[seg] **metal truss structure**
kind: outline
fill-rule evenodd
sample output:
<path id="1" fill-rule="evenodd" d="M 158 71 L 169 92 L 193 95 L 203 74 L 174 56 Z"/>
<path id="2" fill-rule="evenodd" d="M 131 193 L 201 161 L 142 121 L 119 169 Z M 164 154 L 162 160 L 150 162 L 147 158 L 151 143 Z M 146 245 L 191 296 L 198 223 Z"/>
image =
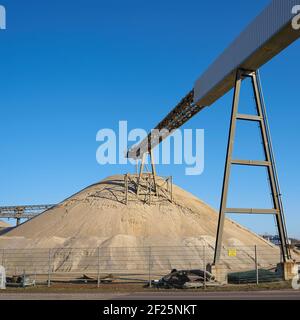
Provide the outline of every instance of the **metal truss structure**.
<path id="1" fill-rule="evenodd" d="M 149 153 L 153 149 L 176 130 L 192 118 L 196 114 L 204 107 L 200 107 L 193 102 L 194 98 L 194 94 L 193 90 L 188 93 L 168 115 L 149 133 L 148 137 L 143 140 L 139 145 L 132 148 L 128 150 L 127 155 L 128 158 L 137 159 L 142 159 L 145 153 Z"/>
<path id="2" fill-rule="evenodd" d="M 258 79 L 258 69 L 289 46 L 300 37 L 300 30 L 295 30 L 292 26 L 292 21 L 294 17 L 292 8 L 297 4 L 297 0 L 273 0 L 260 15 L 258 15 L 240 35 L 201 76 L 196 82 L 193 88 L 180 102 L 149 134 L 142 142 L 128 150 L 127 157 L 138 160 L 142 159 L 138 182 L 137 195 L 139 191 L 139 184 L 143 177 L 144 158 L 148 153 L 151 158 L 154 187 L 156 174 L 151 150 L 200 111 L 206 107 L 211 105 L 234 87 L 235 92 L 229 137 L 219 221 L 215 253 L 215 263 L 218 263 L 220 254 L 225 213 L 275 214 L 281 243 L 283 261 L 288 261 L 291 257 L 288 249 L 287 234 L 277 175 L 266 114 Z M 226 204 L 229 178 L 231 165 L 242 165 L 261 166 L 267 168 L 272 192 L 273 208 L 269 210 L 263 209 L 249 209 L 227 208 Z M 236 120 L 256 121 L 260 124 L 263 140 L 266 159 L 262 161 L 242 160 L 231 160 Z M 258 115 L 241 115 L 237 113 L 239 93 L 241 83 L 245 76 L 252 78 L 257 108 Z M 240 70 L 251 70 L 250 74 L 246 72 Z"/>
<path id="3" fill-rule="evenodd" d="M 127 157 L 141 161 L 139 176 L 135 176 L 136 183 L 135 193 L 138 198 L 146 190 L 151 204 L 151 196 L 159 196 L 159 186 L 154 163 L 152 149 L 206 107 L 212 104 L 233 88 L 235 89 L 227 153 L 221 203 L 214 262 L 218 263 L 221 249 L 223 228 L 226 213 L 275 214 L 281 244 L 283 260 L 288 261 L 291 257 L 288 249 L 287 234 L 277 175 L 265 109 L 260 88 L 257 70 L 263 65 L 280 53 L 300 37 L 300 30 L 295 30 L 292 26 L 292 21 L 294 17 L 292 9 L 294 5 L 298 4 L 299 0 L 273 0 L 270 4 L 240 35 L 201 76 L 196 82 L 193 88 L 179 103 L 149 134 L 141 143 L 128 150 Z M 249 209 L 227 208 L 226 204 L 229 179 L 231 165 L 256 166 L 266 167 L 268 172 L 272 194 L 273 209 Z M 232 160 L 236 120 L 255 121 L 260 124 L 264 147 L 265 157 L 264 161 L 250 160 Z M 257 108 L 257 115 L 244 115 L 238 114 L 238 104 L 241 82 L 246 77 L 251 77 Z M 17 225 L 22 218 L 28 219 L 52 207 L 52 205 L 44 205 L 42 206 L 28 206 L 6 207 L 0 208 L 0 217 L 17 219 Z M 125 175 L 125 203 L 129 202 L 130 177 Z M 148 154 L 151 160 L 151 171 L 144 173 L 145 159 Z"/>
<path id="4" fill-rule="evenodd" d="M 275 215 L 283 258 L 284 262 L 288 261 L 291 257 L 288 244 L 288 239 L 280 190 L 273 151 L 270 132 L 268 124 L 267 116 L 259 78 L 258 72 L 247 71 L 243 70 L 238 70 L 236 74 L 236 78 L 233 101 L 227 151 L 220 209 L 215 250 L 214 263 L 217 264 L 220 259 L 225 218 L 226 213 L 245 214 L 270 214 Z M 245 208 L 227 208 L 227 198 L 228 194 L 231 165 L 263 167 L 267 169 L 271 192 L 273 208 L 269 209 Z M 245 121 L 258 122 L 263 144 L 264 156 L 264 160 L 240 160 L 232 158 L 236 131 L 236 124 L 238 120 Z M 250 77 L 253 90 L 257 112 L 255 115 L 245 114 L 240 114 L 238 110 L 242 80 Z"/>
<path id="5" fill-rule="evenodd" d="M 149 205 L 159 202 L 167 201 L 169 202 L 173 202 L 173 188 L 172 177 L 156 177 L 155 182 L 153 178 L 152 172 L 144 172 L 142 176 L 129 174 L 124 175 L 125 195 L 124 202 L 126 205 L 131 201 L 141 201 Z M 138 187 L 139 189 L 138 193 L 137 191 Z"/>
<path id="6" fill-rule="evenodd" d="M 49 205 L 32 205 L 14 206 L 10 206 L 0 207 L 0 218 L 15 219 L 16 219 L 16 225 L 18 226 L 20 223 L 21 219 L 30 219 L 53 207 L 55 205 L 51 204 L 47 204 Z"/>

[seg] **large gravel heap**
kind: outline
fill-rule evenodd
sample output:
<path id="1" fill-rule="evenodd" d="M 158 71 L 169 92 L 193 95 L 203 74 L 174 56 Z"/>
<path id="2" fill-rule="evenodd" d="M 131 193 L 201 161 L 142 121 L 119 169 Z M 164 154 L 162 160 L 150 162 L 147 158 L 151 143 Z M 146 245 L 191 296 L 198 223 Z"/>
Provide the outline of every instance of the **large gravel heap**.
<path id="1" fill-rule="evenodd" d="M 53 208 L 13 229 L 0 237 L 0 247 L 5 249 L 44 248 L 91 248 L 91 252 L 96 252 L 95 248 L 108 248 L 125 247 L 133 249 L 151 246 L 158 247 L 167 246 L 178 247 L 185 252 L 199 248 L 205 244 L 210 255 L 212 256 L 217 226 L 217 212 L 194 196 L 176 186 L 173 187 L 173 203 L 167 200 L 148 204 L 141 201 L 131 201 L 126 205 L 124 201 L 124 177 L 119 175 L 110 177 L 86 188 L 62 202 Z M 279 261 L 278 248 L 257 235 L 231 220 L 226 219 L 223 240 L 225 256 L 228 247 L 243 248 L 250 247 L 252 252 L 255 245 L 263 248 L 267 255 L 260 259 L 266 263 L 274 264 L 274 259 Z M 235 259 L 241 263 L 252 263 L 254 257 L 246 252 Z M 118 260 L 118 251 L 111 251 L 109 261 Z M 166 259 L 172 250 L 165 249 L 162 257 Z M 181 267 L 179 262 L 174 266 L 169 258 L 170 267 Z M 155 261 L 159 263 L 159 256 Z"/>

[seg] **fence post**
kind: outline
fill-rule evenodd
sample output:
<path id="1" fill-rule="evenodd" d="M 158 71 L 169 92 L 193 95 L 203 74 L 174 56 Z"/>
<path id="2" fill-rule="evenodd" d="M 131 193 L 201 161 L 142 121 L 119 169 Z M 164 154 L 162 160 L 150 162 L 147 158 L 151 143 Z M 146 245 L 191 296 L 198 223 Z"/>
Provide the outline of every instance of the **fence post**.
<path id="1" fill-rule="evenodd" d="M 34 288 L 36 286 L 37 276 L 37 272 L 35 267 L 34 272 Z"/>
<path id="2" fill-rule="evenodd" d="M 172 175 L 170 179 L 171 181 L 171 204 L 173 201 L 173 179 Z"/>
<path id="3" fill-rule="evenodd" d="M 203 249 L 203 261 L 204 267 L 203 265 L 204 277 L 204 289 L 206 289 L 206 249 L 204 244 Z"/>
<path id="4" fill-rule="evenodd" d="M 51 249 L 49 249 L 48 258 L 48 281 L 47 283 L 49 288 L 51 285 L 51 259 L 52 261 L 51 256 Z"/>
<path id="5" fill-rule="evenodd" d="M 258 286 L 259 282 L 259 276 L 258 263 L 257 248 L 256 244 L 255 246 L 255 262 L 256 278 L 256 283 Z"/>
<path id="6" fill-rule="evenodd" d="M 99 289 L 101 281 L 100 274 L 100 248 L 99 246 L 97 250 L 98 254 L 98 260 L 97 258 L 98 262 L 98 269 L 97 282 L 97 286 Z"/>
<path id="7" fill-rule="evenodd" d="M 149 253 L 148 260 L 149 274 L 149 285 L 150 289 L 152 287 L 151 278 L 151 247 L 149 247 Z"/>
<path id="8" fill-rule="evenodd" d="M 26 272 L 24 268 L 23 270 L 22 283 L 22 287 L 25 288 L 25 284 Z"/>
<path id="9" fill-rule="evenodd" d="M 4 261 L 5 249 L 2 249 L 1 262 L 1 264 L 4 268 Z"/>
<path id="10" fill-rule="evenodd" d="M 128 205 L 128 174 L 125 174 L 124 178 L 125 180 L 124 185 L 125 183 L 125 204 Z"/>

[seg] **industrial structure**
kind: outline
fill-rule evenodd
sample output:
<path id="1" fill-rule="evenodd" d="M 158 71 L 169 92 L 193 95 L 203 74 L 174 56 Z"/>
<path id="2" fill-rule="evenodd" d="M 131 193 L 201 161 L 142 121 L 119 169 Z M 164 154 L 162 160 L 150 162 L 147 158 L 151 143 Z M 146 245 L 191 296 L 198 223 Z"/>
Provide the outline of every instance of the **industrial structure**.
<path id="1" fill-rule="evenodd" d="M 273 214 L 276 220 L 281 246 L 282 257 L 284 262 L 290 261 L 291 256 L 289 250 L 288 239 L 280 190 L 265 106 L 260 82 L 258 69 L 290 45 L 300 37 L 300 31 L 293 28 L 292 22 L 295 17 L 293 7 L 298 4 L 298 0 L 273 0 L 270 4 L 240 35 L 206 71 L 196 82 L 193 88 L 169 114 L 149 133 L 148 137 L 128 151 L 127 156 L 137 160 L 141 160 L 140 171 L 140 179 L 141 179 L 146 156 L 150 155 L 154 183 L 156 175 L 153 158 L 153 148 L 206 107 L 211 105 L 234 87 L 234 93 L 226 159 L 222 193 L 219 215 L 219 220 L 216 238 L 214 265 L 219 263 L 225 217 L 225 213 L 258 214 Z M 258 166 L 267 168 L 272 195 L 273 208 L 268 209 L 250 208 L 227 208 L 227 197 L 231 165 Z M 232 159 L 232 154 L 237 120 L 250 121 L 255 121 L 259 123 L 263 142 L 265 159 L 261 160 L 240 160 Z M 253 115 L 238 114 L 238 108 L 241 84 L 244 79 L 251 78 L 257 113 Z"/>
<path id="2" fill-rule="evenodd" d="M 258 69 L 299 38 L 300 32 L 292 27 L 292 21 L 294 17 L 293 8 L 299 0 L 273 0 L 269 6 L 261 13 L 202 75 L 195 83 L 193 88 L 188 93 L 168 115 L 149 133 L 148 137 L 127 151 L 127 157 L 140 161 L 139 172 L 135 175 L 124 175 L 124 189 L 122 189 L 122 198 L 117 198 L 118 202 L 129 205 L 130 201 L 143 198 L 146 203 L 150 204 L 155 201 L 163 199 L 174 205 L 172 177 L 162 178 L 157 176 L 155 166 L 153 149 L 165 139 L 206 107 L 210 106 L 232 89 L 234 90 L 229 133 L 222 192 L 214 253 L 213 265 L 217 266 L 220 262 L 224 224 L 227 214 L 231 213 L 240 214 L 270 214 L 275 216 L 280 242 L 282 259 L 283 263 L 289 263 L 291 259 L 280 188 L 277 173 L 270 132 Z M 272 208 L 268 209 L 254 208 L 227 208 L 227 198 L 230 179 L 231 165 L 262 167 L 266 168 L 272 196 Z M 232 159 L 237 121 L 249 121 L 258 123 L 263 143 L 264 159 Z M 15 218 L 18 225 L 22 219 L 29 219 L 53 207 L 53 205 L 35 205 L 29 206 L 0 207 L 0 218 Z M 246 78 L 251 80 L 256 109 L 256 114 L 241 114 L 238 110 L 241 85 Z M 114 197 L 118 194 L 118 187 L 123 186 L 119 181 L 109 181 L 113 187 L 96 190 L 93 195 L 86 195 L 85 201 L 91 197 L 93 202 L 100 199 L 107 201 L 111 200 L 105 192 Z M 59 216 L 68 217 L 68 209 L 56 207 Z M 147 155 L 150 157 L 151 168 L 145 172 Z M 57 219 L 47 212 L 43 219 Z M 70 206 L 79 199 L 75 198 L 65 204 Z M 106 213 L 108 205 L 104 202 L 103 207 Z M 124 205 L 119 212 L 123 213 Z M 26 228 L 23 224 L 19 229 Z M 93 208 L 99 213 L 99 208 Z M 36 220 L 29 223 L 37 223 Z M 43 218 L 38 216 L 37 220 Z M 78 228 L 76 224 L 76 233 Z"/>
<path id="3" fill-rule="evenodd" d="M 16 221 L 17 227 L 20 223 L 21 219 L 30 219 L 53 207 L 55 205 L 51 204 L 47 204 L 49 205 L 28 205 L 12 206 L 8 206 L 0 207 L 0 218 L 13 219 L 17 220 Z"/>

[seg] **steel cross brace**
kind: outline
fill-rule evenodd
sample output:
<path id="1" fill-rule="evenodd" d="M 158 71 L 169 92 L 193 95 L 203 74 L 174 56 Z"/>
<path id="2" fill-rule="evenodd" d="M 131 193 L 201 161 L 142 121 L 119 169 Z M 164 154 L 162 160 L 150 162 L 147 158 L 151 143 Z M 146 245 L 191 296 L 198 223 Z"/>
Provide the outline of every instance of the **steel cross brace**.
<path id="1" fill-rule="evenodd" d="M 291 256 L 289 251 L 288 240 L 283 208 L 275 163 L 265 107 L 260 86 L 259 75 L 257 71 L 238 70 L 236 74 L 236 79 L 235 83 L 230 125 L 224 176 L 217 232 L 214 260 L 214 264 L 218 264 L 220 260 L 225 219 L 226 213 L 255 214 L 274 214 L 276 218 L 277 226 L 281 244 L 281 251 L 284 262 L 290 260 Z M 262 166 L 267 168 L 272 197 L 273 209 L 267 209 L 227 208 L 227 200 L 229 185 L 230 174 L 232 165 L 253 166 Z M 232 159 L 236 127 L 237 120 L 248 121 L 254 121 L 258 122 L 262 138 L 265 157 L 264 161 L 246 160 L 240 160 Z M 242 81 L 247 77 L 251 78 L 252 86 L 256 104 L 257 115 L 247 115 L 238 113 L 238 108 Z"/>

